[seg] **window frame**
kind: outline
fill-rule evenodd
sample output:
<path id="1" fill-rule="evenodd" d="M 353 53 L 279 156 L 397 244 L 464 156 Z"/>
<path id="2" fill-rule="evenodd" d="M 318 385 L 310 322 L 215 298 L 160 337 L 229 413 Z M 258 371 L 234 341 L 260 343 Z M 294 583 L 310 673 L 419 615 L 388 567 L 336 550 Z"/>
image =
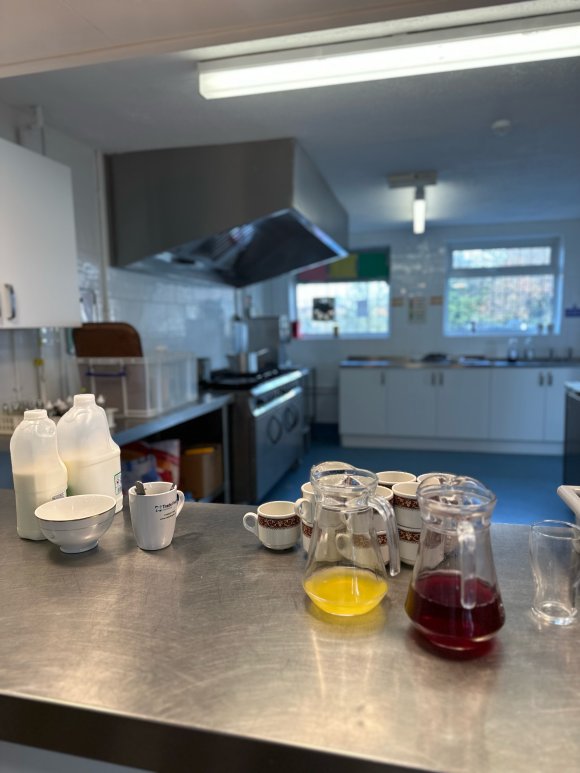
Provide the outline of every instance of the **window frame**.
<path id="1" fill-rule="evenodd" d="M 448 331 L 449 280 L 456 278 L 469 278 L 513 276 L 533 276 L 550 275 L 554 277 L 554 299 L 553 334 L 559 334 L 561 325 L 563 245 L 559 237 L 552 236 L 548 237 L 486 239 L 473 239 L 447 243 L 447 264 L 445 278 L 443 322 L 443 336 L 461 338 L 486 337 L 513 337 L 517 335 L 536 336 L 538 332 L 524 331 L 517 333 L 513 331 L 491 331 L 457 333 Z M 465 268 L 453 269 L 453 253 L 457 251 L 479 249 L 500 249 L 527 248 L 530 247 L 550 247 L 550 263 L 542 265 L 512 266 L 473 269 Z"/>
<path id="2" fill-rule="evenodd" d="M 335 279 L 330 281 L 320 282 L 316 284 L 355 284 L 382 281 L 386 283 L 388 290 L 388 302 L 387 306 L 388 316 L 388 328 L 387 332 L 375 333 L 346 333 L 339 329 L 338 336 L 335 336 L 332 329 L 326 334 L 318 334 L 300 332 L 299 340 L 310 341 L 328 341 L 336 338 L 346 340 L 387 340 L 391 335 L 391 284 L 388 279 L 376 277 L 367 279 Z M 297 288 L 299 284 L 306 285 L 315 283 L 313 282 L 300 282 L 296 273 L 292 285 L 292 306 L 295 318 L 298 320 Z M 341 323 L 334 322 L 332 326 L 338 325 Z"/>

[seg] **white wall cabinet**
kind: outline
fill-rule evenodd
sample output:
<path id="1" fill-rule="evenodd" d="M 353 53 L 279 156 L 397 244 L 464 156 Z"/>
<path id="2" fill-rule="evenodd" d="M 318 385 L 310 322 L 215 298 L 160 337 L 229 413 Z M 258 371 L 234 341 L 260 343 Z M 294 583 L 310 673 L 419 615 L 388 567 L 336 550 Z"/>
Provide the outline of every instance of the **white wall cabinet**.
<path id="1" fill-rule="evenodd" d="M 68 167 L 0 138 L 0 329 L 19 328 L 34 328 L 46 326 L 71 327 L 80 324 L 80 310 L 77 271 L 77 254 L 71 174 Z"/>
<path id="2" fill-rule="evenodd" d="M 564 442 L 565 382 L 580 377 L 580 369 L 576 368 L 557 367 L 550 369 L 527 368 L 491 371 L 491 423 L 490 436 L 492 440 Z"/>
<path id="3" fill-rule="evenodd" d="M 353 368 L 340 368 L 339 399 L 339 430 L 341 435 L 355 435 L 384 436 L 387 431 L 387 375 L 386 368 Z"/>

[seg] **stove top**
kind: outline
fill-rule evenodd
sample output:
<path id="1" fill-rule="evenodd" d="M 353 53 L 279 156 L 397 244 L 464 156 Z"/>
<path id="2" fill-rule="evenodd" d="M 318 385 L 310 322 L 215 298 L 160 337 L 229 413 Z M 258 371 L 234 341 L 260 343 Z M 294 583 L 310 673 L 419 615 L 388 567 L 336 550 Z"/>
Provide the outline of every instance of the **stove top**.
<path id="1" fill-rule="evenodd" d="M 275 378 L 285 372 L 277 368 L 268 368 L 257 372 L 240 374 L 233 371 L 224 370 L 212 371 L 210 380 L 204 384 L 211 389 L 250 389 L 265 381 Z"/>
<path id="2" fill-rule="evenodd" d="M 257 372 L 242 374 L 227 370 L 212 371 L 211 376 L 209 381 L 204 382 L 204 386 L 209 389 L 216 390 L 250 390 L 260 385 L 265 384 L 288 374 L 292 374 L 296 373 L 296 369 L 283 369 L 272 367 Z"/>

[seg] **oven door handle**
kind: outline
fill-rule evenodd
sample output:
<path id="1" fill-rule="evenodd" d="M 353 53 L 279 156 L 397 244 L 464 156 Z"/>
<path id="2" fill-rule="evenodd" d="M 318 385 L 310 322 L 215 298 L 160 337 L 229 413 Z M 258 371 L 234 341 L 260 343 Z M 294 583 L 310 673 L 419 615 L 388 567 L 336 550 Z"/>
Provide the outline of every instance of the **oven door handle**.
<path id="1" fill-rule="evenodd" d="M 296 386 L 282 395 L 267 403 L 266 404 L 252 409 L 252 415 L 257 418 L 282 405 L 298 397 L 302 394 L 303 390 L 301 386 Z"/>

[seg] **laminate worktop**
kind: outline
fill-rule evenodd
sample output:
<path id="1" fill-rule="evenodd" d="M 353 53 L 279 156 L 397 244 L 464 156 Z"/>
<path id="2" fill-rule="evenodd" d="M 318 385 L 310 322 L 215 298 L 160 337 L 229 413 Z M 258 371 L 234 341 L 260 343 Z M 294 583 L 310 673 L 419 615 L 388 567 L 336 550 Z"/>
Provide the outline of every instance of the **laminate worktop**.
<path id="1" fill-rule="evenodd" d="M 143 552 L 135 546 L 127 507 L 116 518 L 97 549 L 81 555 L 63 555 L 52 543 L 23 541 L 16 536 L 13 492 L 0 491 L 0 621 L 0 739 L 151 770 L 243 773 L 330 770 L 334 773 L 422 770 L 470 773 L 515 773 L 533 770 L 577 770 L 580 759 L 580 642 L 578 625 L 563 629 L 544 629 L 531 617 L 532 580 L 529 567 L 527 526 L 493 525 L 494 555 L 508 620 L 491 652 L 479 660 L 450 661 L 430 653 L 412 634 L 403 607 L 411 572 L 407 567 L 390 581 L 389 596 L 376 610 L 358 619 L 332 618 L 318 611 L 306 597 L 300 583 L 306 559 L 300 547 L 279 554 L 266 549 L 241 525 L 246 506 L 187 503 L 178 520 L 173 545 L 160 552 Z"/>

